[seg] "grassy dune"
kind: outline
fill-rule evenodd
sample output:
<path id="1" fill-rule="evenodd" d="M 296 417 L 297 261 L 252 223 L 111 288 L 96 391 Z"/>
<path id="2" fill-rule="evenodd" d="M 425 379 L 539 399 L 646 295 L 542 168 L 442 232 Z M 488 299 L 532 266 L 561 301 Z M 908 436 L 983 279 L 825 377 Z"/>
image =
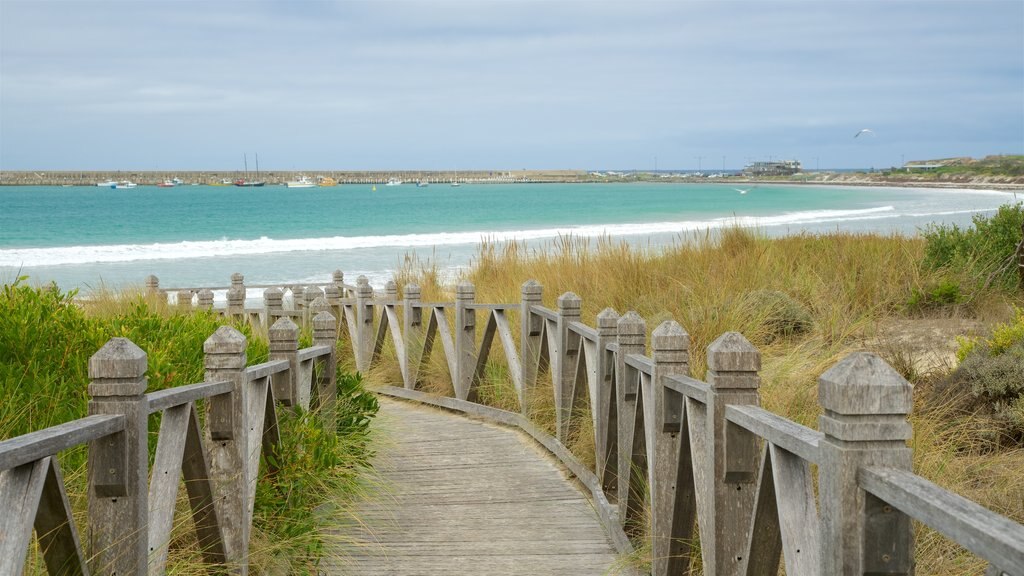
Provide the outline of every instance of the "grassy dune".
<path id="1" fill-rule="evenodd" d="M 544 305 L 555 309 L 555 298 L 569 290 L 583 298 L 582 320 L 593 327 L 596 313 L 608 306 L 621 313 L 634 309 L 647 320 L 648 334 L 664 320 L 675 319 L 690 333 L 692 375 L 704 376 L 706 346 L 725 331 L 740 331 L 763 353 L 761 396 L 763 406 L 807 426 L 818 428 L 817 377 L 851 351 L 874 348 L 915 385 L 915 408 L 912 417 L 915 472 L 1018 521 L 1024 521 L 1024 451 L 1019 443 L 996 442 L 986 419 L 974 417 L 957 394 L 928 394 L 954 363 L 921 362 L 924 356 L 949 358 L 955 345 L 953 332 L 933 350 L 921 350 L 914 327 L 956 326 L 969 319 L 982 330 L 993 322 L 1013 317 L 1013 306 L 1023 304 L 1019 294 L 987 286 L 975 287 L 974 272 L 921 266 L 925 253 L 924 239 L 868 234 L 799 235 L 771 240 L 751 230 L 732 229 L 715 235 L 698 235 L 665 249 L 643 251 L 606 239 L 594 242 L 564 237 L 542 250 L 529 250 L 518 244 L 484 244 L 465 278 L 475 284 L 478 303 L 518 303 L 522 283 L 531 278 L 544 285 Z M 918 529 L 918 574 L 978 574 L 984 564 L 927 528 Z M 479 392 L 484 402 L 512 411 L 520 408 L 498 351 Z M 414 281 L 421 285 L 424 301 L 450 300 L 453 296 L 430 266 L 410 262 L 397 276 L 399 286 Z M 554 426 L 553 400 L 548 389 L 538 386 L 529 402 L 529 416 L 552 431 Z M 436 348 L 423 384 L 428 391 L 451 394 L 443 361 Z M 589 417 L 580 417 L 570 445 L 581 460 L 593 462 Z M 928 303 L 925 296 L 950 283 L 971 288 L 963 297 Z M 371 372 L 370 381 L 393 383 L 400 380 L 391 362 Z"/>

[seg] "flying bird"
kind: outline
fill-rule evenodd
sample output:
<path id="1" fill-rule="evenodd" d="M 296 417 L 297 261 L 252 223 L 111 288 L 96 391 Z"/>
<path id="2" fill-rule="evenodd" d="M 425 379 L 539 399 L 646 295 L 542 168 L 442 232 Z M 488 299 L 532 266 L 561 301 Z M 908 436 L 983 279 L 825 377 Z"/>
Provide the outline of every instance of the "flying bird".
<path id="1" fill-rule="evenodd" d="M 860 135 L 865 134 L 870 134 L 871 136 L 875 136 L 875 134 L 872 130 L 865 128 L 866 129 L 862 129 L 855 134 L 854 139 L 858 138 Z"/>
<path id="2" fill-rule="evenodd" d="M 755 185 L 754 187 L 747 189 L 743 190 L 745 189 L 733 188 L 733 189 L 741 194 L 741 195 L 746 194 L 751 190 L 755 189 L 756 187 Z"/>

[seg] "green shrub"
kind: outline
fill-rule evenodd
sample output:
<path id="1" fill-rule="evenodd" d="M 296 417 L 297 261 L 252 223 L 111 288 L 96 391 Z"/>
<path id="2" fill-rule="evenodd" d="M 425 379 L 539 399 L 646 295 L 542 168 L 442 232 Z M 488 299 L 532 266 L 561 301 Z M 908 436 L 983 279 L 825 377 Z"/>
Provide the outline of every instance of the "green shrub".
<path id="1" fill-rule="evenodd" d="M 991 418 L 996 426 L 996 430 L 1006 439 L 1017 442 L 1024 440 L 1024 310 L 1018 309 L 1015 319 L 1008 323 L 997 325 L 989 338 L 958 339 L 959 347 L 957 354 L 960 364 L 947 380 L 943 388 L 965 394 L 969 400 L 969 408 Z"/>
<path id="2" fill-rule="evenodd" d="M 973 279 L 980 286 L 990 281 L 996 286 L 1010 291 L 1019 287 L 1019 278 L 1013 260 L 1017 245 L 1021 240 L 1021 227 L 1024 222 L 1024 207 L 1018 203 L 1002 205 L 992 217 L 980 214 L 973 216 L 973 227 L 964 229 L 956 225 L 930 225 L 922 232 L 926 242 L 923 264 L 929 270 L 947 269 L 967 279 Z"/>
<path id="3" fill-rule="evenodd" d="M 938 283 L 926 289 L 913 288 L 907 303 L 909 310 L 925 310 L 961 304 L 967 302 L 967 297 L 963 292 L 959 283 L 950 279 L 940 279 Z"/>
<path id="4" fill-rule="evenodd" d="M 779 337 L 805 333 L 813 327 L 813 318 L 806 306 L 796 300 L 784 292 L 769 290 L 760 290 L 747 293 L 742 299 L 742 306 L 758 317 L 758 324 L 764 329 L 769 341 Z"/>

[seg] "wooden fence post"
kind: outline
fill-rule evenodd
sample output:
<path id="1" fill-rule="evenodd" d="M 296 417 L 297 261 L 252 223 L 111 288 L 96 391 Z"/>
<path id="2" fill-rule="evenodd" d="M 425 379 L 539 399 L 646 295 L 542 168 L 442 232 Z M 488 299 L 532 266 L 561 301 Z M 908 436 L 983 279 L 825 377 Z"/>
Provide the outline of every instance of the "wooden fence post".
<path id="1" fill-rule="evenodd" d="M 321 373 L 316 380 L 317 389 L 316 394 L 320 420 L 328 431 L 334 434 L 336 425 L 337 385 L 337 349 L 338 327 L 337 320 L 328 310 L 321 310 L 313 317 L 313 342 L 314 346 L 325 345 L 330 347 L 330 355 L 321 363 Z"/>
<path id="2" fill-rule="evenodd" d="M 312 304 L 318 297 L 322 297 L 323 293 L 318 287 L 310 285 L 305 287 L 302 291 L 302 309 L 303 313 L 302 318 L 302 325 L 307 328 L 311 328 L 311 322 L 312 318 L 315 314 L 312 309 Z"/>
<path id="3" fill-rule="evenodd" d="M 272 386 L 275 399 L 287 406 L 293 407 L 301 404 L 298 389 L 298 380 L 299 366 L 297 353 L 300 328 L 288 317 L 281 317 L 269 328 L 269 360 L 287 360 L 289 364 L 289 370 L 285 372 L 278 372 L 272 376 Z"/>
<path id="4" fill-rule="evenodd" d="M 706 406 L 705 422 L 692 422 L 695 427 L 703 426 L 707 452 L 694 454 L 694 488 L 703 495 L 697 498 L 697 512 L 705 574 L 720 576 L 738 574 L 743 566 L 744 550 L 747 544 L 751 517 L 756 494 L 756 481 L 760 460 L 756 439 L 729 426 L 724 415 L 726 405 L 758 405 L 759 370 L 761 365 L 761 354 L 739 333 L 729 332 L 722 335 L 708 346 L 706 380 L 711 389 Z"/>
<path id="5" fill-rule="evenodd" d="M 418 284 L 410 283 L 405 286 L 403 292 L 404 299 L 403 308 L 403 333 L 406 369 L 406 380 L 403 385 L 408 389 L 415 389 L 422 350 L 421 336 L 422 318 L 422 310 L 419 306 L 421 298 L 421 289 Z M 417 350 L 412 350 L 415 344 Z"/>
<path id="6" fill-rule="evenodd" d="M 618 491 L 616 479 L 618 451 L 617 444 L 617 421 L 616 404 L 612 379 L 614 374 L 614 362 L 606 350 L 608 344 L 616 340 L 619 315 L 613 308 L 606 308 L 597 315 L 597 329 L 596 356 L 595 360 L 597 379 L 597 405 L 591 408 L 596 416 L 594 425 L 596 474 L 601 482 L 603 491 L 614 498 Z"/>
<path id="7" fill-rule="evenodd" d="M 574 402 L 576 373 L 580 344 L 580 336 L 569 330 L 569 324 L 580 321 L 581 307 L 581 298 L 572 292 L 566 292 L 557 299 L 556 341 L 558 349 L 551 352 L 551 368 L 556 408 L 556 437 L 563 442 L 568 437 L 570 420 Z"/>
<path id="8" fill-rule="evenodd" d="M 186 312 L 191 311 L 193 294 L 191 290 L 178 290 L 176 298 L 177 302 L 176 303 L 179 309 Z"/>
<path id="9" fill-rule="evenodd" d="M 356 314 L 357 336 L 358 340 L 353 347 L 358 371 L 365 372 L 369 369 L 372 358 L 375 338 L 374 327 L 374 319 L 373 290 L 366 277 L 361 275 L 357 278 L 356 293 Z"/>
<path id="10" fill-rule="evenodd" d="M 146 291 L 148 295 L 154 296 L 158 295 L 160 291 L 159 284 L 159 280 L 157 276 L 153 275 L 148 275 L 145 280 Z"/>
<path id="11" fill-rule="evenodd" d="M 214 298 L 214 294 L 212 290 L 208 289 L 201 289 L 197 296 L 197 308 L 205 310 L 209 310 L 213 308 Z"/>
<path id="12" fill-rule="evenodd" d="M 858 487 L 856 477 L 858 468 L 872 466 L 911 470 L 911 451 L 905 442 L 913 435 L 907 417 L 912 406 L 912 386 L 876 354 L 861 352 L 846 357 L 819 377 L 819 401 L 825 412 L 818 421 L 825 438 L 820 442 L 819 484 L 821 525 L 821 573 L 838 575 L 883 574 L 910 574 L 913 569 L 913 534 L 909 518 Z"/>
<path id="13" fill-rule="evenodd" d="M 466 306 L 473 304 L 475 300 L 475 288 L 473 284 L 467 281 L 462 281 L 456 285 L 455 317 L 456 380 L 453 384 L 457 398 L 463 400 L 471 399 L 470 391 L 474 377 L 476 360 L 475 340 L 476 316 L 475 310 Z"/>
<path id="14" fill-rule="evenodd" d="M 527 414 L 529 409 L 528 402 L 531 396 L 529 392 L 536 385 L 541 348 L 542 344 L 541 339 L 544 323 L 544 319 L 531 311 L 531 306 L 541 306 L 543 287 L 534 280 L 528 280 L 521 286 L 520 325 L 521 323 L 520 350 L 522 385 L 522 396 L 527 401 L 522 402 L 522 413 Z"/>
<path id="15" fill-rule="evenodd" d="M 244 284 L 244 276 L 238 272 L 231 275 L 231 285 L 227 292 L 227 316 L 233 318 L 244 318 L 244 311 L 246 296 L 246 290 Z"/>
<path id="16" fill-rule="evenodd" d="M 88 511 L 90 552 L 94 555 L 91 569 L 95 574 L 147 575 L 148 543 L 148 407 L 145 395 L 146 387 L 147 354 L 126 338 L 113 338 L 89 359 L 88 369 L 90 377 L 88 415 L 115 414 L 124 415 L 125 427 L 123 431 L 90 442 L 88 448 Z"/>
<path id="17" fill-rule="evenodd" d="M 673 522 L 675 518 L 679 438 L 682 421 L 682 398 L 677 394 L 667 394 L 664 387 L 667 377 L 674 375 L 689 375 L 689 335 L 676 321 L 665 321 L 652 332 L 651 341 L 654 365 L 652 375 L 643 391 L 645 430 L 648 437 L 646 441 L 653 458 L 648 464 L 648 482 L 651 504 L 652 574 L 656 576 L 680 573 L 683 565 L 685 544 L 674 539 Z"/>
<path id="18" fill-rule="evenodd" d="M 275 323 L 280 314 L 283 310 L 283 292 L 279 287 L 264 289 L 265 324 L 267 331 Z"/>
<path id="19" fill-rule="evenodd" d="M 341 304 L 341 292 L 337 285 L 333 284 L 328 284 L 324 289 L 324 297 L 328 303 L 331 314 L 335 317 L 338 323 L 340 324 L 342 320 L 343 307 Z"/>
<path id="20" fill-rule="evenodd" d="M 247 562 L 251 515 L 251 504 L 248 499 L 250 480 L 248 472 L 248 444 L 250 416 L 247 409 L 249 398 L 246 373 L 246 337 L 231 326 L 222 326 L 204 342 L 205 380 L 209 382 L 228 380 L 233 383 L 231 392 L 212 397 L 208 401 L 207 428 L 210 463 L 210 474 L 223 531 L 225 555 L 233 574 L 247 574 L 248 568 Z"/>
<path id="21" fill-rule="evenodd" d="M 339 292 L 341 298 L 347 297 L 345 292 L 344 281 L 344 274 L 342 270 L 338 269 L 332 273 L 332 279 L 334 286 L 336 286 Z"/>
<path id="22" fill-rule="evenodd" d="M 619 448 L 617 465 L 619 518 L 623 523 L 628 519 L 631 484 L 633 443 L 638 387 L 637 382 L 626 379 L 625 356 L 632 354 L 644 354 L 646 343 L 646 324 L 643 318 L 634 311 L 629 311 L 619 318 L 617 325 L 617 333 L 618 353 L 616 357 L 616 400 L 618 411 L 617 421 L 618 427 L 618 444 Z"/>

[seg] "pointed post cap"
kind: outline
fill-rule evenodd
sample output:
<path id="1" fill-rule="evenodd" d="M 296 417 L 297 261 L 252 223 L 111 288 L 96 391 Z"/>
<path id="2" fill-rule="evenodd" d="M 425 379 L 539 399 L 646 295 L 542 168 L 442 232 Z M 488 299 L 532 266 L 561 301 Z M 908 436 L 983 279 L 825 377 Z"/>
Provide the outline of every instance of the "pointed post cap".
<path id="1" fill-rule="evenodd" d="M 244 275 L 240 273 L 236 272 L 231 275 L 231 285 L 242 285 L 244 282 Z"/>
<path id="2" fill-rule="evenodd" d="M 761 354 L 743 335 L 737 332 L 728 332 L 721 335 L 708 346 L 707 353 L 708 368 L 716 372 L 758 372 L 761 368 Z"/>
<path id="3" fill-rule="evenodd" d="M 335 300 L 341 297 L 341 293 L 340 289 L 337 285 L 333 284 L 328 284 L 324 289 L 324 296 L 329 300 Z"/>
<path id="4" fill-rule="evenodd" d="M 238 354 L 246 352 L 247 338 L 238 330 L 230 326 L 220 326 L 204 343 L 203 348 L 205 354 Z"/>
<path id="5" fill-rule="evenodd" d="M 292 340 L 297 340 L 299 333 L 299 327 L 288 317 L 281 317 L 269 328 L 269 337 L 271 341 Z"/>
<path id="6" fill-rule="evenodd" d="M 557 298 L 557 306 L 560 312 L 576 312 L 577 315 L 581 307 L 581 298 L 573 292 L 566 292 Z"/>
<path id="7" fill-rule="evenodd" d="M 333 282 L 336 284 L 342 284 L 344 281 L 344 274 L 342 270 L 336 269 L 332 275 Z"/>
<path id="8" fill-rule="evenodd" d="M 276 287 L 272 287 L 264 290 L 264 295 L 265 299 L 275 299 L 280 300 L 283 296 L 283 292 L 280 288 Z"/>
<path id="9" fill-rule="evenodd" d="M 357 281 L 356 282 L 357 286 L 369 285 L 369 283 L 368 279 L 365 275 L 361 275 L 357 277 Z"/>
<path id="10" fill-rule="evenodd" d="M 652 350 L 656 352 L 661 351 L 669 351 L 688 350 L 690 342 L 688 332 L 679 324 L 673 320 L 668 320 L 663 322 L 652 332 L 651 339 Z"/>
<path id="11" fill-rule="evenodd" d="M 324 296 L 318 296 L 311 302 L 310 307 L 311 311 L 318 312 L 325 311 L 330 309 L 330 305 L 327 300 Z"/>
<path id="12" fill-rule="evenodd" d="M 411 299 L 415 300 L 421 298 L 421 289 L 419 285 L 415 283 L 409 283 L 404 286 L 404 297 L 407 299 Z"/>
<path id="13" fill-rule="evenodd" d="M 617 331 L 617 326 L 620 316 L 615 309 L 608 307 L 599 312 L 597 316 L 597 325 L 599 332 L 606 334 L 610 333 L 613 334 Z"/>
<path id="14" fill-rule="evenodd" d="M 911 413 L 913 386 L 881 358 L 875 354 L 867 352 L 857 352 L 849 355 L 819 377 L 819 402 L 825 410 L 841 415 L 893 414 L 904 415 Z"/>
<path id="15" fill-rule="evenodd" d="M 398 290 L 397 283 L 393 280 L 388 280 L 385 284 L 385 293 L 390 297 L 397 297 Z"/>
<path id="16" fill-rule="evenodd" d="M 524 298 L 529 296 L 539 300 L 541 296 L 543 287 L 537 281 L 530 279 L 523 283 L 521 287 L 521 293 Z"/>
<path id="17" fill-rule="evenodd" d="M 334 315 L 327 311 L 321 311 L 314 316 L 313 323 L 314 331 L 318 333 L 323 331 L 334 332 L 337 326 L 337 321 Z"/>
<path id="18" fill-rule="evenodd" d="M 473 300 L 475 297 L 475 287 L 473 283 L 466 280 L 463 280 L 458 283 L 456 287 L 456 300 Z"/>
<path id="19" fill-rule="evenodd" d="M 157 276 L 153 275 L 148 275 L 145 280 L 145 284 L 149 290 L 154 290 L 158 289 L 159 285 L 159 280 Z"/>
<path id="20" fill-rule="evenodd" d="M 118 337 L 110 340 L 89 359 L 88 372 L 92 380 L 88 386 L 88 392 L 92 398 L 107 397 L 141 397 L 147 387 L 146 371 L 148 362 L 146 353 L 128 339 Z"/>

